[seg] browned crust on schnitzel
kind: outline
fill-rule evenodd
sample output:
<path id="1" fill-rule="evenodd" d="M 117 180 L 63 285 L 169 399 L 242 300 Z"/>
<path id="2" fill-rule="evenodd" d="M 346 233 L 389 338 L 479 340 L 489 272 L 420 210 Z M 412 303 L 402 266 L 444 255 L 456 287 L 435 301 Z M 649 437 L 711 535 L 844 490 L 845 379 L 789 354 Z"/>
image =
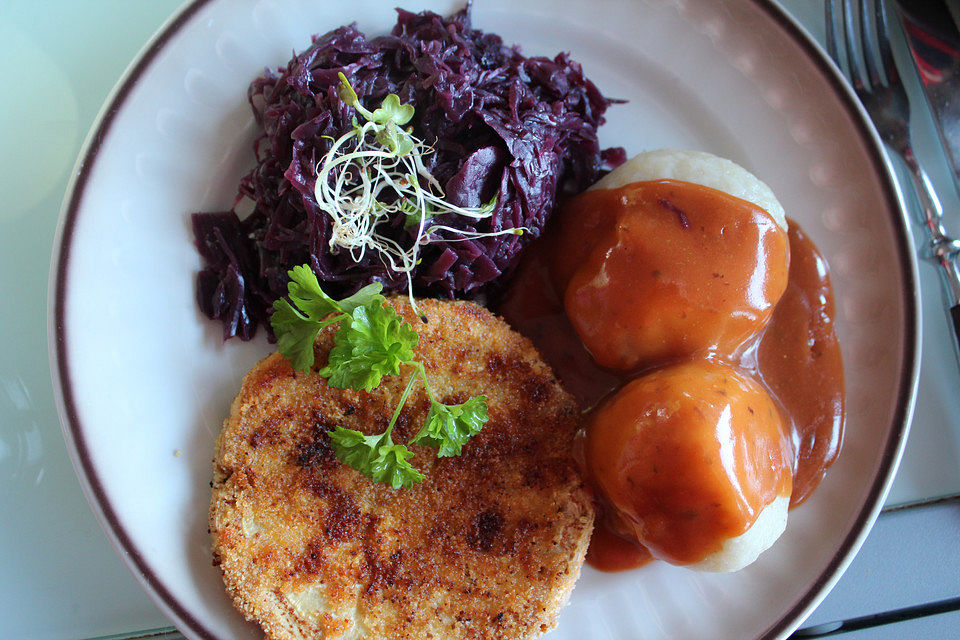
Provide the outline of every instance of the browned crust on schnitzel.
<path id="1" fill-rule="evenodd" d="M 437 459 L 434 450 L 413 445 L 413 462 L 427 477 L 413 489 L 396 489 L 370 481 L 337 460 L 326 432 L 338 425 L 371 434 L 383 432 L 407 379 L 405 375 L 388 377 L 371 393 L 329 388 L 319 375 L 295 373 L 278 353 L 267 357 L 248 373 L 217 443 L 210 521 L 215 556 L 236 606 L 250 619 L 258 620 L 270 638 L 425 638 L 506 639 L 535 637 L 552 628 L 579 572 L 592 528 L 593 514 L 590 498 L 570 454 L 580 411 L 527 341 L 488 311 L 470 302 L 418 301 L 430 322 L 421 324 L 403 299 L 390 300 L 421 335 L 415 355 L 425 364 L 436 398 L 449 404 L 483 393 L 489 405 L 489 421 L 456 458 Z M 406 443 L 421 426 L 430 403 L 422 390 L 412 393 L 393 430 L 394 441 Z M 326 363 L 333 329 L 323 331 L 316 345 L 318 365 Z"/>

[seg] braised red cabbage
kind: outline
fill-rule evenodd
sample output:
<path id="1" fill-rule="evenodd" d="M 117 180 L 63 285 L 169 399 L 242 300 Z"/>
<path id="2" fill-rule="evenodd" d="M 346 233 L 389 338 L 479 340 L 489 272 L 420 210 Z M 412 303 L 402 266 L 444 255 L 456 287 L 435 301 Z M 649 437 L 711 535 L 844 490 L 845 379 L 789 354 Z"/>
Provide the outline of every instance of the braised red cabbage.
<path id="1" fill-rule="evenodd" d="M 388 270 L 374 251 L 356 263 L 347 252 L 333 253 L 328 249 L 329 221 L 314 198 L 315 166 L 336 139 L 349 129 L 355 113 L 338 98 L 338 72 L 344 72 L 366 108 L 375 109 L 390 92 L 414 107 L 413 133 L 437 149 L 425 162 L 453 204 L 476 207 L 497 197 L 493 215 L 479 222 L 452 214 L 437 221 L 462 230 L 489 232 L 524 226 L 529 232 L 449 242 L 435 238 L 421 249 L 421 262 L 412 275 L 416 295 L 440 297 L 475 297 L 491 293 L 497 279 L 512 272 L 525 245 L 540 235 L 559 197 L 564 191 L 579 192 L 595 181 L 604 165 L 615 166 L 625 158 L 622 149 L 600 150 L 596 134 L 610 101 L 583 74 L 581 66 L 562 52 L 553 59 L 523 56 L 517 46 L 506 47 L 499 36 L 471 28 L 469 7 L 448 18 L 429 12 L 416 14 L 401 10 L 391 34 L 369 39 L 352 24 L 314 38 L 311 46 L 275 72 L 268 70 L 251 84 L 248 94 L 255 118 L 264 131 L 254 146 L 257 166 L 240 181 L 238 203 L 245 196 L 254 202 L 253 212 L 241 221 L 234 211 L 193 215 L 194 234 L 203 262 L 197 285 L 199 309 L 223 323 L 225 337 L 252 338 L 259 323 L 266 325 L 273 301 L 286 293 L 287 269 L 308 262 L 330 295 L 341 297 L 370 282 L 381 282 L 387 291 L 406 291 L 406 277 Z M 398 220 L 379 232 L 409 246 L 414 234 Z"/>

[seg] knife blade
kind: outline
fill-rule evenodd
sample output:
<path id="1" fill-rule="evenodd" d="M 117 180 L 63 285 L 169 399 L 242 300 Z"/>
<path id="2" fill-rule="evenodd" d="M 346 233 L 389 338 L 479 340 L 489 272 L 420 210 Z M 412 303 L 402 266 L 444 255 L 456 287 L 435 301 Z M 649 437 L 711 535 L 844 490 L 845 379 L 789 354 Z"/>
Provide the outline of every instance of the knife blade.
<path id="1" fill-rule="evenodd" d="M 952 170 L 954 185 L 960 195 L 960 31 L 955 20 L 960 14 L 960 0 L 907 1 L 901 0 L 897 5 L 897 15 L 901 23 L 914 64 L 921 80 L 921 85 Z"/>

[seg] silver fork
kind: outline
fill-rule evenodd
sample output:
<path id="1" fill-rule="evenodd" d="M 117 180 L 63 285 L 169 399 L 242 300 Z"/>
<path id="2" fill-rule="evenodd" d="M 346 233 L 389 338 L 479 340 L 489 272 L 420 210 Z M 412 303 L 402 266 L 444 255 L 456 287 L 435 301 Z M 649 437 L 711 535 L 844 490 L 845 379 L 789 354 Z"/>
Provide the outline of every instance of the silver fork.
<path id="1" fill-rule="evenodd" d="M 960 353 L 960 247 L 960 240 L 952 238 L 944 227 L 942 207 L 927 174 L 914 155 L 910 134 L 910 103 L 896 66 L 890 43 L 885 0 L 859 0 L 858 10 L 854 10 L 852 0 L 843 0 L 841 13 L 837 11 L 838 0 L 827 0 L 825 7 L 827 45 L 828 52 L 850 82 L 873 122 L 881 138 L 902 160 L 910 174 L 930 240 L 923 256 L 940 264 L 946 288 L 956 347 Z M 842 43 L 843 51 L 838 50 L 838 42 Z"/>

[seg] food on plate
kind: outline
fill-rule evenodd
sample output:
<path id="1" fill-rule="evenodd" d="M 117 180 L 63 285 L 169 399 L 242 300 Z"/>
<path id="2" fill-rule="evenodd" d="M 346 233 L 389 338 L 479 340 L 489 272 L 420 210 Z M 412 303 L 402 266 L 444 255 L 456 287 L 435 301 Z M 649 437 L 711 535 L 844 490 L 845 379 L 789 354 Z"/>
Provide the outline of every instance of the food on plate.
<path id="1" fill-rule="evenodd" d="M 373 480 L 390 484 L 393 488 L 408 487 L 423 480 L 423 474 L 408 461 L 414 455 L 406 446 L 393 442 L 392 431 L 412 391 L 421 385 L 429 400 L 429 408 L 423 424 L 409 442 L 436 448 L 440 457 L 459 456 L 463 445 L 486 424 L 488 410 L 485 395 L 471 396 L 457 403 L 438 402 L 423 362 L 415 358 L 414 350 L 420 338 L 410 323 L 405 321 L 380 293 L 382 287 L 378 283 L 367 285 L 351 296 L 338 301 L 327 296 L 307 264 L 289 271 L 288 298 L 275 301 L 271 324 L 278 341 L 278 351 L 297 372 L 309 373 L 316 363 L 316 340 L 321 330 L 335 327 L 333 342 L 324 366 L 315 370 L 333 388 L 369 391 L 380 386 L 384 376 L 406 374 L 407 382 L 391 418 L 381 433 L 372 435 L 339 426 L 327 433 L 335 454 L 342 461 Z M 422 322 L 429 322 L 414 300 L 410 300 L 410 309 L 416 312 Z"/>
<path id="2" fill-rule="evenodd" d="M 698 151 L 656 150 L 627 159 L 622 148 L 601 150 L 596 134 L 611 103 L 567 55 L 529 59 L 495 35 L 471 28 L 468 7 L 450 17 L 400 10 L 391 34 L 369 39 L 352 24 L 318 37 L 285 66 L 252 82 L 248 97 L 261 133 L 254 146 L 256 166 L 244 177 L 232 211 L 193 214 L 193 233 L 203 264 L 196 283 L 200 311 L 223 324 L 224 338 L 249 339 L 264 324 L 279 348 L 248 372 L 217 441 L 209 518 L 215 560 L 237 608 L 272 638 L 533 638 L 553 628 L 586 559 L 603 570 L 619 570 L 657 559 L 701 571 L 737 571 L 757 559 L 785 530 L 789 509 L 810 495 L 839 451 L 843 422 L 843 374 L 826 265 L 765 184 L 729 160 Z M 463 298 L 490 302 L 518 331 L 486 309 Z"/>
<path id="3" fill-rule="evenodd" d="M 622 169 L 610 172 L 591 186 L 591 190 L 620 188 L 634 182 L 650 180 L 674 180 L 692 183 L 722 191 L 732 196 L 753 203 L 770 214 L 781 228 L 787 228 L 785 211 L 770 188 L 745 169 L 732 161 L 706 152 L 694 150 L 659 149 L 638 154 L 618 167 Z"/>
<path id="4" fill-rule="evenodd" d="M 422 385 L 411 386 L 406 402 L 399 402 L 408 381 L 399 375 L 385 375 L 371 391 L 335 388 L 318 372 L 330 358 L 337 326 L 319 329 L 314 364 L 298 372 L 280 352 L 270 355 L 247 374 L 217 443 L 210 522 L 216 556 L 229 592 L 242 613 L 260 622 L 269 638 L 532 638 L 552 628 L 577 578 L 592 528 L 594 506 L 571 454 L 571 442 L 580 423 L 581 412 L 528 341 L 487 310 L 471 302 L 420 299 L 416 303 L 429 322 L 422 323 L 406 299 L 394 296 L 387 302 L 420 333 L 413 355 L 424 367 L 437 401 L 452 405 L 483 394 L 488 405 L 488 422 L 463 445 L 459 456 L 439 457 L 433 448 L 410 442 L 430 412 L 431 399 Z M 329 433 L 339 426 L 372 435 L 382 433 L 399 405 L 392 436 L 414 452 L 410 462 L 425 475 L 423 481 L 401 490 L 372 480 L 339 460 Z"/>
<path id="5" fill-rule="evenodd" d="M 505 46 L 498 36 L 471 28 L 469 7 L 446 19 L 434 13 L 400 11 L 392 33 L 370 39 L 351 25 L 315 38 L 313 44 L 275 72 L 268 71 L 250 85 L 249 96 L 255 118 L 264 131 L 255 144 L 256 166 L 241 180 L 237 204 L 232 211 L 194 215 L 194 233 L 204 265 L 198 276 L 197 299 L 201 312 L 222 322 L 225 337 L 252 338 L 259 324 L 266 324 L 272 303 L 285 294 L 286 272 L 295 265 L 308 263 L 334 298 L 350 294 L 364 285 L 379 282 L 388 293 L 412 289 L 416 294 L 443 297 L 483 296 L 516 267 L 522 249 L 542 232 L 559 194 L 580 192 L 597 179 L 603 166 L 623 160 L 623 149 L 600 150 L 596 132 L 610 103 L 565 53 L 552 58 L 524 57 L 518 48 Z M 392 175 L 395 184 L 416 183 L 416 194 L 427 194 L 426 203 L 385 185 L 382 189 L 363 183 L 363 171 L 347 171 L 321 162 L 337 146 L 340 161 L 351 156 L 367 138 L 390 148 L 403 175 Z M 316 195 L 327 189 L 381 204 L 355 220 L 326 205 Z M 415 172 L 405 168 L 396 156 L 408 156 L 416 150 Z M 351 136 L 358 127 L 389 125 L 386 130 Z M 251 202 L 254 210 L 241 220 L 236 212 Z M 399 143 L 409 135 L 421 143 L 415 147 Z M 431 197 L 447 203 L 448 207 L 435 207 Z"/>
<path id="6" fill-rule="evenodd" d="M 785 527 L 792 484 L 793 452 L 777 406 L 765 389 L 748 375 L 731 366 L 703 360 L 694 360 L 657 369 L 628 383 L 593 414 L 586 436 L 586 461 L 592 479 L 615 514 L 616 527 L 642 544 L 656 558 L 702 570 L 735 571 L 752 562 L 781 535 Z"/>
<path id="7" fill-rule="evenodd" d="M 842 355 L 834 324 L 835 310 L 828 264 L 809 237 L 791 219 L 789 231 L 791 251 L 790 274 L 788 286 L 758 347 L 756 355 L 757 370 L 790 417 L 795 446 L 796 469 L 791 497 L 791 507 L 800 504 L 813 492 L 838 456 L 842 442 L 845 413 L 845 397 Z"/>
<path id="8" fill-rule="evenodd" d="M 370 39 L 350 25 L 325 34 L 282 68 L 253 81 L 249 100 L 263 132 L 255 146 L 257 166 L 243 179 L 234 211 L 193 215 L 194 233 L 204 264 L 197 287 L 200 310 L 223 323 L 225 337 L 251 338 L 259 324 L 268 324 L 279 349 L 249 372 L 218 440 L 210 521 L 216 557 L 236 606 L 274 638 L 532 638 L 552 628 L 581 568 L 599 508 L 590 557 L 601 569 L 619 569 L 655 558 L 703 571 L 735 571 L 751 563 L 783 534 L 789 509 L 811 493 L 838 452 L 843 420 L 843 376 L 826 265 L 765 184 L 735 163 L 700 151 L 656 150 L 626 161 L 622 148 L 601 151 L 596 132 L 610 103 L 567 56 L 527 58 L 498 37 L 470 28 L 469 7 L 449 18 L 400 10 L 391 35 Z M 529 341 L 476 303 L 414 296 L 493 300 L 508 321 L 533 340 L 574 393 L 569 396 Z M 253 212 L 240 220 L 240 199 L 252 202 Z M 546 234 L 557 200 L 564 202 Z"/>
<path id="9" fill-rule="evenodd" d="M 662 150 L 640 154 L 561 207 L 550 234 L 531 249 L 497 311 L 530 338 L 588 413 L 583 437 L 586 471 L 598 493 L 600 513 L 587 561 L 603 570 L 624 570 L 658 558 L 699 570 L 728 571 L 747 565 L 783 532 L 788 511 L 810 495 L 838 454 L 843 434 L 844 396 L 842 356 L 833 323 L 834 310 L 828 266 L 763 183 L 733 163 L 702 152 Z"/>
<path id="10" fill-rule="evenodd" d="M 695 355 L 713 355 L 733 361 L 764 328 L 788 282 L 789 249 L 783 210 L 767 187 L 735 163 L 701 152 L 661 150 L 641 154 L 617 168 L 590 189 L 566 204 L 560 227 L 556 275 L 567 315 L 586 347 L 601 366 L 625 370 Z"/>

